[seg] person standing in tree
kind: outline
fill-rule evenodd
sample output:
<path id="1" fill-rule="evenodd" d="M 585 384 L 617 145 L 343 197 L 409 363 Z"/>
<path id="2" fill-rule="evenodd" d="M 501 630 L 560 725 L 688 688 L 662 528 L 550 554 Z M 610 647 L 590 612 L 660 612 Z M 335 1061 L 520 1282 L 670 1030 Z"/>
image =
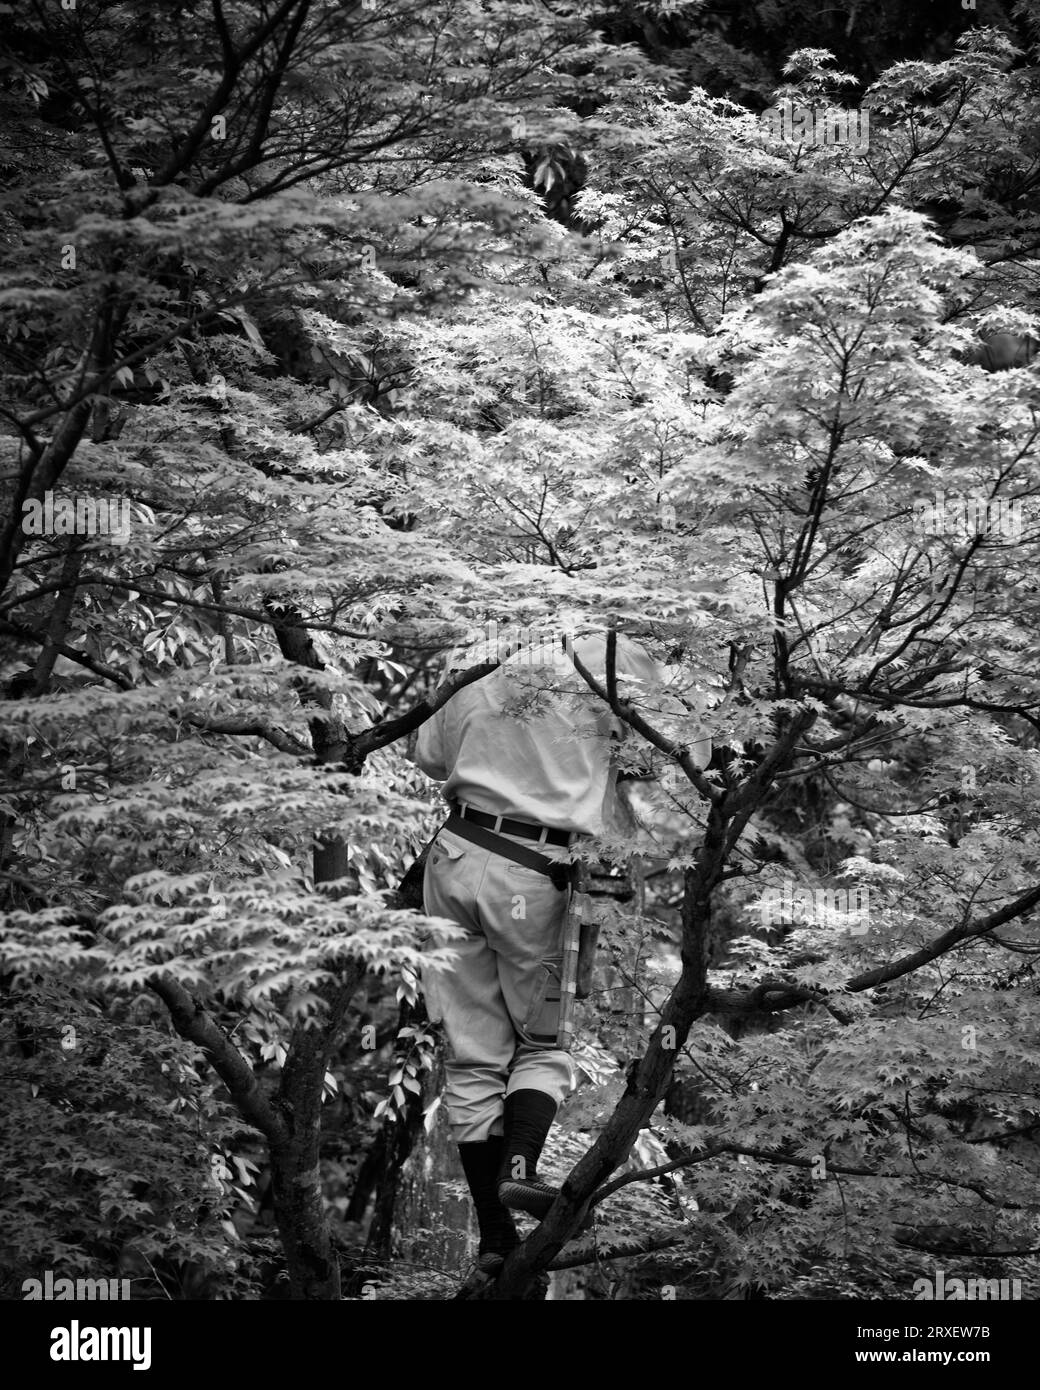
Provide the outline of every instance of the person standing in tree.
<path id="1" fill-rule="evenodd" d="M 494 672 L 457 692 L 419 731 L 413 757 L 420 768 L 442 785 L 452 813 L 430 848 L 424 879 L 424 911 L 454 921 L 465 930 L 452 967 L 423 980 L 430 1017 L 443 1022 L 449 1053 L 446 1069 L 446 1108 L 475 1207 L 480 1232 L 478 1269 L 493 1274 L 519 1241 L 512 1210 L 543 1218 L 559 1191 L 538 1177 L 537 1164 L 560 1103 L 574 1088 L 571 1060 L 559 1041 L 563 936 L 573 849 L 581 839 L 609 832 L 615 823 L 617 771 L 611 750 L 627 731 L 576 671 L 572 652 L 599 682 L 606 683 L 606 637 L 595 635 L 575 640 L 559 636 L 519 646 Z M 660 706 L 661 670 L 636 643 L 618 636 L 614 661 L 619 696 L 639 704 L 651 719 Z M 710 757 L 710 742 L 699 735 L 690 753 L 702 768 Z"/>

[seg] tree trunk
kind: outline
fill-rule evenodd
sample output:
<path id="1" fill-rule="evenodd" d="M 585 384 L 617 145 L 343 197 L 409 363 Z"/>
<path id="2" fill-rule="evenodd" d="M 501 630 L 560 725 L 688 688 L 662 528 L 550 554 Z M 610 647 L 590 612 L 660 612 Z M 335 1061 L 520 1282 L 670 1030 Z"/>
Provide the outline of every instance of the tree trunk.
<path id="1" fill-rule="evenodd" d="M 365 1251 L 381 1260 L 412 1266 L 417 1274 L 423 1267 L 455 1272 L 461 1270 L 466 1263 L 471 1242 L 475 1245 L 475 1228 L 457 1150 L 443 1105 L 438 1107 L 427 1134 L 423 1112 L 442 1092 L 444 1083 L 443 1050 L 438 1045 L 435 1065 L 423 1079 L 422 1095 L 410 1099 L 406 1116 L 384 1130 L 375 1206 Z M 401 1025 L 426 1019 L 421 1003 L 418 1008 L 402 1007 Z M 456 1196 L 444 1190 L 446 1184 L 460 1184 L 463 1192 Z"/>
<path id="2" fill-rule="evenodd" d="M 457 1271 L 462 1269 L 476 1243 L 475 1226 L 463 1174 L 445 1110 L 442 1104 L 436 1111 L 429 1135 L 420 1122 L 409 1153 L 397 1172 L 392 1217 L 396 1257 L 410 1263 L 434 1267 L 440 1270 Z M 438 1066 L 424 1088 L 424 1099 L 427 1104 L 443 1090 L 443 1067 L 438 1057 Z M 457 1196 L 445 1191 L 444 1184 L 460 1184 L 461 1191 Z"/>
<path id="3" fill-rule="evenodd" d="M 340 1272 L 326 1213 L 320 1174 L 321 1107 L 324 1082 L 336 1037 L 352 997 L 363 977 L 365 967 L 358 963 L 348 966 L 346 977 L 336 996 L 328 998 L 329 1017 L 321 1026 L 300 1024 L 295 1028 L 284 1066 L 278 1102 L 289 1130 L 289 1142 L 271 1145 L 272 1189 L 275 1216 L 286 1257 L 291 1300 L 339 1300 L 342 1296 Z M 348 846 L 337 834 L 331 832 L 320 838 L 313 851 L 314 886 L 325 885 L 333 898 L 357 892 L 358 880 L 349 863 Z M 333 711 L 331 697 L 326 689 L 314 689 L 302 675 L 297 684 L 302 703 L 316 711 L 309 721 L 313 746 L 319 764 L 334 761 L 330 745 L 343 738 L 342 722 Z M 282 657 L 310 670 L 324 671 L 308 630 L 290 603 L 271 613 Z"/>
<path id="4" fill-rule="evenodd" d="M 280 1101 L 289 1129 L 288 1142 L 271 1145 L 272 1191 L 275 1216 L 287 1263 L 291 1298 L 295 1300 L 337 1300 L 341 1297 L 339 1268 L 333 1247 L 322 1195 L 319 1159 L 322 1085 L 328 1062 L 327 1028 L 297 1028 L 283 1073 Z"/>

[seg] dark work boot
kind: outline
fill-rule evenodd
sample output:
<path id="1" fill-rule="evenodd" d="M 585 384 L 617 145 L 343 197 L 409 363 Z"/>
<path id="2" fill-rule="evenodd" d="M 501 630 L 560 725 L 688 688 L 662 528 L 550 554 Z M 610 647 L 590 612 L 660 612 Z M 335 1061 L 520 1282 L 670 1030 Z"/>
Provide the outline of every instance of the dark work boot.
<path id="1" fill-rule="evenodd" d="M 503 1160 L 504 1140 L 498 1135 L 482 1142 L 460 1143 L 458 1147 L 463 1170 L 473 1198 L 479 1229 L 478 1268 L 487 1273 L 494 1273 L 520 1241 L 511 1214 L 501 1203 L 497 1191 L 497 1176 Z"/>
<path id="2" fill-rule="evenodd" d="M 504 1117 L 504 1152 L 498 1178 L 498 1196 L 503 1206 L 523 1211 L 541 1221 L 559 1194 L 558 1188 L 539 1179 L 537 1175 L 537 1163 L 557 1110 L 557 1103 L 551 1096 L 538 1090 L 526 1089 L 517 1091 L 506 1097 Z"/>

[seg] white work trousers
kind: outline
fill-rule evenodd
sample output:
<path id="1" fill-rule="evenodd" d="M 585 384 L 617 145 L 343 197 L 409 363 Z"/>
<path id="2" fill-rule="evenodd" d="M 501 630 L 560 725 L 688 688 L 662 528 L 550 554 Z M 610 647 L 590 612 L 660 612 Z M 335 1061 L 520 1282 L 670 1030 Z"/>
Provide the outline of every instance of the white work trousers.
<path id="1" fill-rule="evenodd" d="M 425 912 L 450 919 L 466 930 L 466 938 L 449 943 L 458 954 L 450 969 L 424 972 L 423 986 L 431 1019 L 443 1021 L 448 1044 L 445 1100 L 454 1138 L 460 1143 L 479 1142 L 501 1132 L 505 1096 L 521 1089 L 539 1089 L 559 1102 L 573 1089 L 574 1075 L 568 1054 L 554 1045 L 559 1013 L 558 991 L 567 898 L 547 876 L 489 851 L 449 831 L 442 831 L 431 849 L 423 878 Z M 567 848 L 518 839 L 514 841 L 551 859 L 569 859 Z"/>

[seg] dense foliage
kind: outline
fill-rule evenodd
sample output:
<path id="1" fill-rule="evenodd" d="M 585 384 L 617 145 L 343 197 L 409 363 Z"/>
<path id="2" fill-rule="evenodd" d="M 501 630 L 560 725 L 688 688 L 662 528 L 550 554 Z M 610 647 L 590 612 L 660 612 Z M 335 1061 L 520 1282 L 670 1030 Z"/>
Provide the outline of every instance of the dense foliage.
<path id="1" fill-rule="evenodd" d="M 406 761 L 407 738 L 431 709 L 445 652 L 487 623 L 624 626 L 662 660 L 689 720 L 664 720 L 657 690 L 624 709 L 661 781 L 632 793 L 633 833 L 597 850 L 637 866 L 637 908 L 607 914 L 605 965 L 576 1049 L 584 1079 L 553 1151 L 570 1203 L 509 1264 L 501 1296 L 517 1298 L 554 1259 L 595 1191 L 599 1253 L 649 1251 L 618 1266 L 625 1294 L 909 1296 L 913 1279 L 939 1267 L 1035 1274 L 1036 1239 L 1040 724 L 1036 373 L 1027 350 L 1004 372 L 985 371 L 983 337 L 1036 335 L 1038 68 L 1002 27 L 973 27 L 932 57 L 847 75 L 818 47 L 720 90 L 680 85 L 657 40 L 693 6 L 640 6 L 641 49 L 626 5 L 281 1 L 142 8 L 83 0 L 18 14 L 4 59 L 2 354 L 3 916 L 5 1125 L 3 1277 L 8 1296 L 37 1269 L 132 1273 L 154 1297 L 339 1296 L 336 1262 L 394 1249 L 385 1224 L 403 1163 L 439 1133 L 436 1047 L 416 1007 L 415 973 L 430 923 L 396 905 L 391 889 L 437 821 L 434 788 Z M 773 98 L 822 109 L 853 95 L 870 114 L 869 147 L 777 141 L 757 114 Z M 126 526 L 25 529 L 25 505 L 51 496 Z M 366 1288 L 387 1297 L 448 1295 L 447 1281 L 390 1263 Z M 704 775 L 682 743 L 703 718 L 717 749 Z M 1035 12 L 1020 5 L 1013 21 L 1027 43 Z"/>

